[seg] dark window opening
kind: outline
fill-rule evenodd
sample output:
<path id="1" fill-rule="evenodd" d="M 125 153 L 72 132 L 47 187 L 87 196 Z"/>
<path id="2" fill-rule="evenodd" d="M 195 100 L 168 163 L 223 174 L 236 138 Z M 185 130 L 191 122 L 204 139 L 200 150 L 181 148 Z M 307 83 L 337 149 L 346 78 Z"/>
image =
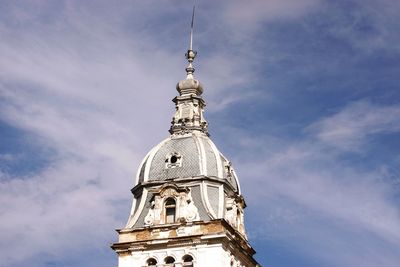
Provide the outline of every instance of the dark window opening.
<path id="1" fill-rule="evenodd" d="M 166 200 L 165 205 L 165 223 L 174 223 L 175 221 L 176 207 L 176 203 L 174 199 L 170 198 Z"/>
<path id="2" fill-rule="evenodd" d="M 183 258 L 183 261 L 186 262 L 192 262 L 193 261 L 193 257 L 189 255 L 185 255 Z"/>
<path id="3" fill-rule="evenodd" d="M 185 255 L 183 258 L 183 265 L 181 266 L 189 267 L 193 267 L 193 257 L 189 255 Z"/>
<path id="4" fill-rule="evenodd" d="M 165 258 L 165 264 L 170 264 L 175 263 L 175 259 L 173 257 L 169 256 Z"/>
<path id="5" fill-rule="evenodd" d="M 177 162 L 178 158 L 174 155 L 172 156 L 171 157 L 170 161 L 173 165 L 174 164 Z"/>
<path id="6" fill-rule="evenodd" d="M 157 264 L 157 260 L 153 258 L 151 258 L 147 260 L 147 266 L 155 266 Z"/>

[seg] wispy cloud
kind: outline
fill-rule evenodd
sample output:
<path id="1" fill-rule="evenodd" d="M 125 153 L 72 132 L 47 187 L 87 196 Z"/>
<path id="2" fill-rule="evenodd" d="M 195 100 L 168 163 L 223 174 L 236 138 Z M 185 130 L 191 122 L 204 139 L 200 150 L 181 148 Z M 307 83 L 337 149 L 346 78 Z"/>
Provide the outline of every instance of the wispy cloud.
<path id="1" fill-rule="evenodd" d="M 323 146 L 310 140 L 294 143 L 289 141 L 287 145 L 279 148 L 266 144 L 261 138 L 253 141 L 259 146 L 269 150 L 262 159 L 255 155 L 243 162 L 242 157 L 232 159 L 241 174 L 243 185 L 247 199 L 251 204 L 251 214 L 258 217 L 249 227 L 250 236 L 256 240 L 263 238 L 271 240 L 272 244 L 285 244 L 286 249 L 294 250 L 303 255 L 309 255 L 321 265 L 344 266 L 378 266 L 383 263 L 387 266 L 396 266 L 400 258 L 394 251 L 400 244 L 400 215 L 395 196 L 400 192 L 392 183 L 383 182 L 381 178 L 385 175 L 380 168 L 366 171 L 349 165 Z"/>
<path id="2" fill-rule="evenodd" d="M 45 166 L 28 174 L 16 175 L 0 170 L 0 230 L 0 266 L 42 266 L 48 261 L 61 262 L 93 249 L 102 249 L 115 239 L 112 229 L 123 225 L 129 210 L 130 192 L 135 172 L 140 160 L 151 147 L 166 136 L 174 105 L 168 100 L 175 96 L 174 86 L 184 75 L 185 60 L 179 47 L 186 48 L 187 32 L 182 25 L 188 25 L 189 18 L 181 15 L 192 7 L 181 7 L 174 1 L 123 1 L 111 5 L 109 1 L 85 2 L 66 1 L 59 5 L 44 1 L 20 5 L 11 1 L 2 8 L 0 55 L 0 119 L 24 133 L 30 133 L 30 143 L 50 149 Z M 382 134 L 399 132 L 400 109 L 396 104 L 388 105 L 378 104 L 365 100 L 336 104 L 333 114 L 312 114 L 300 137 L 294 138 L 264 133 L 265 128 L 279 127 L 282 121 L 274 124 L 267 120 L 263 100 L 282 102 L 281 110 L 288 110 L 286 102 L 294 92 L 277 101 L 272 88 L 260 90 L 266 80 L 265 50 L 260 50 L 260 44 L 273 41 L 262 39 L 267 30 L 266 26 L 281 22 L 304 23 L 312 27 L 304 18 L 322 10 L 329 10 L 325 1 L 305 0 L 301 1 L 234 1 L 229 5 L 208 1 L 201 2 L 203 22 L 196 25 L 196 45 L 201 49 L 196 62 L 196 74 L 205 85 L 205 95 L 211 115 L 221 114 L 245 125 L 237 130 L 229 120 L 218 126 L 211 121 L 211 125 L 224 133 L 222 146 L 231 150 L 232 161 L 239 171 L 249 209 L 255 216 L 249 220 L 248 230 L 261 249 L 271 240 L 284 243 L 288 249 L 300 251 L 319 266 L 397 266 L 400 257 L 393 251 L 399 247 L 400 221 L 395 187 L 381 178 L 392 174 L 391 166 L 382 163 L 379 167 L 360 168 L 340 158 L 350 151 L 358 151 L 371 140 L 382 138 Z M 301 48 L 287 46 L 285 51 L 278 49 L 282 44 L 278 42 L 267 52 L 277 66 L 293 55 L 301 54 Z M 303 76 L 309 75 L 333 57 L 316 65 L 309 64 L 298 70 L 289 69 L 274 84 L 280 84 L 306 70 Z M 351 34 L 358 27 L 347 28 L 333 21 L 327 33 L 352 41 Z M 245 98 L 251 103 L 249 110 L 237 109 L 234 105 Z M 1 161 L 13 160 L 16 154 L 0 154 Z M 25 151 L 23 157 L 39 157 L 36 151 Z M 287 33 L 278 30 L 273 34 L 287 37 Z M 93 266 L 106 266 L 105 262 L 93 262 Z M 305 61 L 315 63 L 317 54 Z M 240 115 L 253 120 L 240 121 Z M 335 18 L 341 11 L 330 15 Z"/>
<path id="3" fill-rule="evenodd" d="M 400 24 L 396 19 L 396 11 L 400 6 L 399 1 L 389 0 L 380 1 L 372 0 L 365 1 L 354 1 L 353 5 L 347 12 L 337 13 L 338 15 L 329 19 L 326 23 L 330 24 L 328 31 L 334 36 L 346 40 L 359 52 L 370 54 L 389 52 L 398 54 L 400 50 L 395 44 L 399 41 L 399 37 L 396 33 L 400 28 Z M 346 5 L 341 2 L 330 7 L 334 9 L 342 10 Z"/>
<path id="4" fill-rule="evenodd" d="M 236 1 L 227 8 L 226 16 L 228 20 L 237 27 L 243 27 L 247 30 L 252 30 L 259 29 L 263 23 L 284 19 L 293 19 L 301 17 L 316 10 L 324 1 L 318 0 L 302 0 L 298 1 L 292 0 L 283 2 L 278 0 L 266 1 L 256 1 L 252 0 L 247 2 Z"/>
<path id="5" fill-rule="evenodd" d="M 50 9 L 55 7 L 43 3 L 43 12 L 49 12 L 51 25 L 41 21 L 41 8 L 36 7 L 34 12 L 10 3 L 13 14 L 9 19 L 16 24 L 9 28 L 11 21 L 3 21 L 0 30 L 4 37 L 0 46 L 0 77 L 1 119 L 20 130 L 29 132 L 37 145 L 51 149 L 53 153 L 46 155 L 48 163 L 38 171 L 20 176 L 1 173 L 1 214 L 4 219 L 0 224 L 2 235 L 0 243 L 1 259 L 0 266 L 25 266 L 29 261 L 31 266 L 42 266 L 45 261 L 64 260 L 81 248 L 99 249 L 105 247 L 115 239 L 113 228 L 122 227 L 128 213 L 134 174 L 141 159 L 150 147 L 165 137 L 173 111 L 173 105 L 169 100 L 175 95 L 174 86 L 179 79 L 184 77 L 184 60 L 167 45 L 160 46 L 159 40 L 152 37 L 153 31 L 147 32 L 135 28 L 131 33 L 124 24 L 134 16 L 140 16 L 140 8 L 151 8 L 146 5 L 135 4 L 130 15 L 115 7 L 101 19 L 89 12 L 91 8 L 68 2 L 64 7 L 56 6 L 61 10 L 53 10 L 59 17 L 51 15 Z M 230 66 L 230 62 L 221 62 L 218 66 L 225 70 L 224 74 L 238 73 L 238 68 Z M 242 79 L 223 79 L 224 85 L 243 83 Z M 26 151 L 24 157 L 35 157 L 39 151 Z M 216 82 L 211 82 L 222 94 L 225 89 Z M 97 12 L 105 12 L 100 4 Z M 118 15 L 125 14 L 125 18 L 113 18 Z M 212 69 L 203 72 L 206 77 Z M 44 253 L 46 257 L 36 259 Z M 27 26 L 20 29 L 19 24 Z M 121 201 L 125 206 L 118 206 Z"/>
<path id="6" fill-rule="evenodd" d="M 133 183 L 133 177 L 140 159 L 146 150 L 141 141 L 149 133 L 136 130 L 142 127 L 155 134 L 153 143 L 165 136 L 172 107 L 165 100 L 173 97 L 173 90 L 157 90 L 157 98 L 150 81 L 155 81 L 167 89 L 177 81 L 167 76 L 160 76 L 151 72 L 154 66 L 147 58 L 156 55 L 159 61 L 158 67 L 167 69 L 178 62 L 165 51 L 154 51 L 147 42 L 148 49 L 143 51 L 144 43 L 128 38 L 120 31 L 107 24 L 97 24 L 93 28 L 87 23 L 98 23 L 87 19 L 83 21 L 74 20 L 72 25 L 59 32 L 57 25 L 34 28 L 14 36 L 8 29 L 3 29 L 4 37 L 0 49 L 1 58 L 0 72 L 1 119 L 23 131 L 29 131 L 34 137 L 32 141 L 53 150 L 46 166 L 38 172 L 20 177 L 2 173 L 0 188 L 2 206 L 0 212 L 3 218 L 0 224 L 2 235 L 0 246 L 2 260 L 0 266 L 25 266 L 28 260 L 32 266 L 43 266 L 45 260 L 65 260 L 70 253 L 78 253 L 80 247 L 104 248 L 115 239 L 112 229 L 123 225 L 125 218 L 121 212 L 128 214 L 130 198 L 129 190 Z M 29 260 L 41 254 L 48 255 L 34 262 Z M 35 152 L 25 152 L 31 157 L 35 157 Z M 125 207 L 119 207 L 118 202 L 125 202 Z M 142 99 L 154 99 L 146 104 Z"/>
<path id="7" fill-rule="evenodd" d="M 351 151 L 352 150 L 358 151 L 368 141 L 378 134 L 391 133 L 400 131 L 400 106 L 396 105 L 391 105 L 387 106 L 383 105 L 373 104 L 367 101 L 360 101 L 351 103 L 339 112 L 330 117 L 324 118 L 319 121 L 314 123 L 307 128 L 307 131 L 315 135 L 321 142 L 338 148 L 338 149 Z"/>

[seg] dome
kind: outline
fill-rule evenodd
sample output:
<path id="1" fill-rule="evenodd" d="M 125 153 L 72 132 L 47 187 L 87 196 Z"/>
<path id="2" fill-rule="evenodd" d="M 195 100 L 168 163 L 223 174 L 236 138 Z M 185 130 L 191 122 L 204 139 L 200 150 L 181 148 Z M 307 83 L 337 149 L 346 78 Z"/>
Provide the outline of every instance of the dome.
<path id="1" fill-rule="evenodd" d="M 192 62 L 196 54 L 190 49 L 187 54 L 189 65 L 186 69 L 187 73 L 186 79 L 178 83 L 177 88 L 179 95 L 173 99 L 176 109 L 172 119 L 171 126 L 169 131 L 171 135 L 156 146 L 145 156 L 139 167 L 136 177 L 136 184 L 131 190 L 134 196 L 131 213 L 126 228 L 135 228 L 150 227 L 154 225 L 163 225 L 172 223 L 208 221 L 218 219 L 223 219 L 245 236 L 243 217 L 243 210 L 246 206 L 240 191 L 238 180 L 232 165 L 222 154 L 211 140 L 208 133 L 208 124 L 204 117 L 205 102 L 201 96 L 203 88 L 200 82 L 194 79 Z"/>
<path id="2" fill-rule="evenodd" d="M 219 180 L 223 180 L 232 186 L 235 191 L 239 192 L 239 186 L 236 175 L 233 170 L 230 163 L 222 154 L 211 140 L 206 134 L 195 131 L 181 135 L 172 135 L 157 145 L 146 155 L 139 168 L 136 179 L 136 185 L 143 182 L 160 181 L 164 181 L 173 179 L 205 176 L 210 178 L 214 178 Z"/>

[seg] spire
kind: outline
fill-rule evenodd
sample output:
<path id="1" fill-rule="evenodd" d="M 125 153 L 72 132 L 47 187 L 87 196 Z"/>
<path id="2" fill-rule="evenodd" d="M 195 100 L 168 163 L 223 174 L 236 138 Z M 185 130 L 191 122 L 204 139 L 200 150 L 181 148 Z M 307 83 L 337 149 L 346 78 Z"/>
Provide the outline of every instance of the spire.
<path id="1" fill-rule="evenodd" d="M 193 74 L 195 70 L 193 66 L 193 62 L 197 54 L 197 52 L 193 50 L 193 34 L 194 24 L 195 6 L 193 6 L 192 18 L 191 22 L 189 42 L 189 48 L 185 55 L 188 62 L 186 69 L 187 74 L 186 79 L 182 80 L 177 84 L 176 88 L 180 95 L 174 98 L 173 100 L 176 105 L 176 112 L 173 118 L 170 130 L 170 134 L 182 134 L 194 131 L 199 131 L 208 134 L 207 129 L 207 123 L 203 115 L 205 103 L 201 96 L 203 89 L 202 85 L 199 81 L 195 79 Z"/>
<path id="2" fill-rule="evenodd" d="M 186 69 L 187 75 L 187 79 L 192 79 L 194 78 L 193 74 L 195 70 L 192 64 L 197 54 L 197 52 L 193 50 L 193 36 L 194 20 L 195 10 L 195 6 L 193 6 L 192 18 L 191 23 L 190 33 L 189 46 L 187 53 L 185 55 L 187 59 L 189 64 L 187 68 Z"/>

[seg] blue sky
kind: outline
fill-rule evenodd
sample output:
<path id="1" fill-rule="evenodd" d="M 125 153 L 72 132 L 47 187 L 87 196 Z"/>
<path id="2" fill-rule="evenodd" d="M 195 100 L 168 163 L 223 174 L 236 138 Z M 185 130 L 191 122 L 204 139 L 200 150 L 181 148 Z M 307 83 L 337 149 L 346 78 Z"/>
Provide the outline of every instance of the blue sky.
<path id="1" fill-rule="evenodd" d="M 197 1 L 194 47 L 199 53 L 195 63 L 197 77 L 205 86 L 206 113 L 212 139 L 235 166 L 248 206 L 246 210 L 246 228 L 257 259 L 263 266 L 344 267 L 397 267 L 400 263 L 400 48 L 399 2 L 394 0 L 326 1 L 322 0 L 212 1 Z M 0 267 L 45 266 L 117 266 L 117 257 L 108 246 L 118 238 L 113 229 L 123 227 L 128 216 L 135 173 L 141 160 L 150 148 L 166 137 L 174 107 L 170 100 L 176 95 L 175 84 L 185 76 L 185 58 L 192 5 L 191 1 L 5 1 L 0 2 L 0 193 Z"/>

